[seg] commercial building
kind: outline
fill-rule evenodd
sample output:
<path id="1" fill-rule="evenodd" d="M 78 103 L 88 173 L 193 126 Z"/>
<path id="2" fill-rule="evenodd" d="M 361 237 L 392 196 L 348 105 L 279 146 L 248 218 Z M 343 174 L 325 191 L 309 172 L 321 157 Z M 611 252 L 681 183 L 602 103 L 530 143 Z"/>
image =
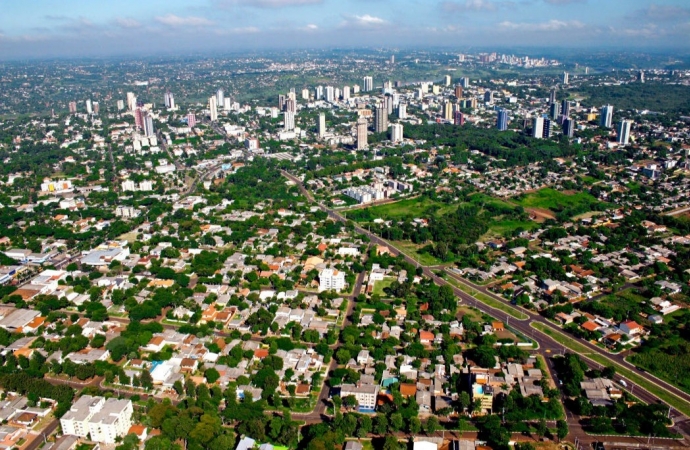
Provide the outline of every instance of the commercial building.
<path id="1" fill-rule="evenodd" d="M 628 145 L 630 137 L 631 126 L 633 122 L 629 120 L 622 120 L 619 125 L 617 130 L 618 138 L 618 143 L 622 145 Z"/>
<path id="2" fill-rule="evenodd" d="M 363 91 L 365 92 L 369 92 L 373 90 L 373 77 L 369 76 L 365 76 L 363 80 Z"/>
<path id="3" fill-rule="evenodd" d="M 497 117 L 496 126 L 498 130 L 504 131 L 508 129 L 508 112 L 504 109 L 499 109 L 497 113 Z"/>
<path id="4" fill-rule="evenodd" d="M 536 117 L 533 122 L 533 131 L 532 136 L 539 139 L 543 138 L 544 124 L 544 118 L 542 117 Z"/>
<path id="5" fill-rule="evenodd" d="M 612 128 L 613 110 L 613 106 L 609 105 L 605 105 L 607 106 L 602 107 L 600 115 L 600 126 L 604 128 Z"/>

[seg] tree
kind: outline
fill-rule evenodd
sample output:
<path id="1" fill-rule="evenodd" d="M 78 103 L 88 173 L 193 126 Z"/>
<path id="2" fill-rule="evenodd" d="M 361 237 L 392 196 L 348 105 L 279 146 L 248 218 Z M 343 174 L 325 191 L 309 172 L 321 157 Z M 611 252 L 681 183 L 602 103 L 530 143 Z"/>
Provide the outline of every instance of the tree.
<path id="1" fill-rule="evenodd" d="M 140 380 L 141 386 L 148 390 L 153 388 L 153 379 L 149 371 L 147 370 L 143 370 L 140 376 Z"/>
<path id="2" fill-rule="evenodd" d="M 425 430 L 427 434 L 432 434 L 439 430 L 440 428 L 440 424 L 438 419 L 436 416 L 432 416 L 427 419 L 427 420 L 425 424 Z"/>
<path id="3" fill-rule="evenodd" d="M 421 430 L 421 421 L 416 417 L 411 417 L 409 420 L 408 425 L 408 429 L 410 434 L 418 434 Z"/>
<path id="4" fill-rule="evenodd" d="M 353 395 L 349 395 L 343 398 L 342 399 L 342 404 L 345 408 L 349 409 L 353 409 L 357 407 L 358 406 L 358 402 L 355 396 Z"/>
<path id="5" fill-rule="evenodd" d="M 220 377 L 220 375 L 218 371 L 214 368 L 209 368 L 209 369 L 205 371 L 204 375 L 208 383 L 212 384 L 216 382 Z"/>
<path id="6" fill-rule="evenodd" d="M 567 422 L 564 420 L 558 420 L 557 423 L 557 435 L 559 442 L 567 436 L 569 431 Z"/>
<path id="7" fill-rule="evenodd" d="M 536 426 L 536 431 L 537 435 L 541 438 L 545 436 L 548 430 L 547 427 L 546 421 L 544 419 L 540 419 Z"/>
<path id="8" fill-rule="evenodd" d="M 390 427 L 395 431 L 403 430 L 402 429 L 404 425 L 402 414 L 397 412 L 390 415 Z"/>
<path id="9" fill-rule="evenodd" d="M 396 437 L 392 435 L 386 435 L 382 449 L 383 450 L 401 450 L 401 446 Z"/>

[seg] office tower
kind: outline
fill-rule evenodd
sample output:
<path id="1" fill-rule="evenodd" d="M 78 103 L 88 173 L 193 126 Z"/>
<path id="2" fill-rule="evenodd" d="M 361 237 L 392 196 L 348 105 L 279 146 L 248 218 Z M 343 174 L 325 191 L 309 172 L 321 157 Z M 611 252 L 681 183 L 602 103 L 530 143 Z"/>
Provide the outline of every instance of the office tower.
<path id="1" fill-rule="evenodd" d="M 498 110 L 497 114 L 497 118 L 496 125 L 498 130 L 503 131 L 507 130 L 508 128 L 508 111 L 502 108 Z"/>
<path id="2" fill-rule="evenodd" d="M 600 115 L 600 126 L 606 128 L 611 128 L 612 124 L 613 106 L 609 105 L 605 105 L 607 106 L 602 107 Z"/>
<path id="3" fill-rule="evenodd" d="M 453 120 L 453 105 L 450 101 L 446 101 L 443 106 L 443 112 L 442 112 L 444 120 L 451 121 Z"/>
<path id="4" fill-rule="evenodd" d="M 297 101 L 289 98 L 285 100 L 285 111 L 296 113 L 297 109 Z"/>
<path id="5" fill-rule="evenodd" d="M 290 131 L 295 129 L 295 113 L 291 111 L 286 111 L 283 113 L 284 117 L 284 130 L 286 131 Z"/>
<path id="6" fill-rule="evenodd" d="M 570 138 L 574 137 L 574 130 L 576 125 L 574 119 L 567 117 L 566 117 L 563 122 L 563 134 Z"/>
<path id="7" fill-rule="evenodd" d="M 320 113 L 319 115 L 318 130 L 318 136 L 322 139 L 326 132 L 326 122 L 325 113 Z"/>
<path id="8" fill-rule="evenodd" d="M 352 88 L 352 91 L 353 95 L 361 93 L 360 92 L 360 86 L 355 84 Z"/>
<path id="9" fill-rule="evenodd" d="M 320 100 L 323 99 L 324 94 L 323 87 L 324 86 L 317 86 L 315 89 L 315 98 L 316 100 Z"/>
<path id="10" fill-rule="evenodd" d="M 217 105 L 223 105 L 224 103 L 224 93 L 223 89 L 218 89 L 217 93 L 216 94 Z"/>
<path id="11" fill-rule="evenodd" d="M 213 123 L 213 121 L 217 121 L 218 117 L 217 104 L 217 96 L 213 96 L 209 98 L 210 119 Z"/>
<path id="12" fill-rule="evenodd" d="M 117 100 L 117 107 L 118 111 L 120 111 L 124 109 L 124 101 L 122 100 Z"/>
<path id="13" fill-rule="evenodd" d="M 565 85 L 569 84 L 569 73 L 567 72 L 563 72 L 562 79 L 562 83 Z"/>
<path id="14" fill-rule="evenodd" d="M 387 114 L 389 115 L 393 113 L 393 99 L 391 95 L 386 95 L 384 98 L 384 103 Z"/>
<path id="15" fill-rule="evenodd" d="M 400 103 L 397 110 L 398 112 L 398 118 L 401 119 L 405 119 L 407 118 L 406 105 L 405 103 Z"/>
<path id="16" fill-rule="evenodd" d="M 549 118 L 545 117 L 543 123 L 543 132 L 542 137 L 545 139 L 549 139 L 551 136 L 551 130 L 552 122 Z"/>
<path id="17" fill-rule="evenodd" d="M 89 98 L 85 102 L 85 106 L 87 114 L 91 114 L 93 113 L 92 102 Z"/>
<path id="18" fill-rule="evenodd" d="M 645 81 L 645 75 L 644 71 L 640 70 L 637 75 L 637 78 L 640 83 L 644 83 Z"/>
<path id="19" fill-rule="evenodd" d="M 190 128 L 193 128 L 196 124 L 197 122 L 196 117 L 194 113 L 191 112 L 187 114 L 187 123 Z"/>
<path id="20" fill-rule="evenodd" d="M 464 77 L 462 78 L 460 83 L 463 88 L 468 88 L 470 85 L 470 80 L 468 77 Z"/>
<path id="21" fill-rule="evenodd" d="M 309 100 L 310 96 L 309 91 L 308 89 L 303 89 L 301 95 L 303 100 Z"/>
<path id="22" fill-rule="evenodd" d="M 392 124 L 390 128 L 390 138 L 391 142 L 395 143 L 402 142 L 403 140 L 403 125 L 401 124 Z"/>
<path id="23" fill-rule="evenodd" d="M 136 98 L 135 94 L 131 92 L 127 92 L 126 96 L 128 109 L 133 112 L 136 108 Z"/>
<path id="24" fill-rule="evenodd" d="M 279 94 L 278 99 L 278 108 L 282 111 L 286 110 L 285 109 L 286 96 L 282 94 Z"/>
<path id="25" fill-rule="evenodd" d="M 633 122 L 629 120 L 622 120 L 619 125 L 617 130 L 618 138 L 618 143 L 625 146 L 629 143 L 631 127 Z"/>
<path id="26" fill-rule="evenodd" d="M 453 120 L 454 125 L 460 125 L 458 126 L 464 125 L 465 121 L 465 119 L 464 114 L 460 111 L 455 111 L 454 114 L 454 122 Z"/>
<path id="27" fill-rule="evenodd" d="M 344 86 L 342 92 L 342 100 L 344 101 L 348 101 L 350 97 L 350 86 Z"/>
<path id="28" fill-rule="evenodd" d="M 75 114 L 77 111 L 77 105 L 76 101 L 73 101 L 69 102 L 69 111 L 71 114 Z"/>
<path id="29" fill-rule="evenodd" d="M 365 76 L 363 80 L 363 91 L 365 92 L 369 92 L 373 90 L 373 77 L 369 76 Z"/>
<path id="30" fill-rule="evenodd" d="M 146 112 L 143 116 L 143 127 L 144 135 L 148 137 L 154 135 L 155 133 L 154 128 L 153 119 L 150 113 Z"/>
<path id="31" fill-rule="evenodd" d="M 558 117 L 560 113 L 560 105 L 555 102 L 550 105 L 549 116 L 551 119 L 556 120 Z"/>
<path id="32" fill-rule="evenodd" d="M 570 116 L 570 110 L 571 104 L 568 100 L 564 99 L 561 104 L 561 110 L 560 114 L 563 116 L 568 117 Z"/>
<path id="33" fill-rule="evenodd" d="M 374 112 L 375 132 L 380 133 L 387 131 L 388 127 L 388 114 L 385 105 L 380 104 L 376 106 L 376 108 Z"/>
<path id="34" fill-rule="evenodd" d="M 364 150 L 368 148 L 367 135 L 367 119 L 363 117 L 358 119 L 357 124 L 356 130 L 357 134 L 357 150 Z"/>
<path id="35" fill-rule="evenodd" d="M 533 132 L 532 136 L 539 139 L 543 138 L 544 126 L 544 118 L 542 117 L 536 117 L 533 122 Z"/>
<path id="36" fill-rule="evenodd" d="M 164 99 L 165 107 L 170 110 L 174 110 L 175 108 L 175 104 L 174 97 L 172 93 L 168 91 L 164 95 Z"/>
<path id="37" fill-rule="evenodd" d="M 100 111 L 100 107 L 99 102 L 93 102 L 93 114 L 98 115 Z"/>
<path id="38" fill-rule="evenodd" d="M 549 104 L 552 105 L 555 103 L 556 103 L 556 89 L 551 89 L 549 99 Z"/>
<path id="39" fill-rule="evenodd" d="M 463 94 L 463 88 L 460 84 L 456 84 L 455 89 L 455 97 L 459 99 L 462 98 Z"/>
<path id="40" fill-rule="evenodd" d="M 142 108 L 138 107 L 137 107 L 134 112 L 135 124 L 136 128 L 141 129 L 143 129 L 143 112 Z"/>
<path id="41" fill-rule="evenodd" d="M 493 102 L 493 93 L 491 90 L 487 90 L 484 94 L 484 102 L 487 103 L 492 104 Z"/>
<path id="42" fill-rule="evenodd" d="M 449 75 L 445 75 L 444 78 L 444 83 L 446 87 L 450 86 L 452 81 L 452 77 Z"/>
<path id="43" fill-rule="evenodd" d="M 326 86 L 325 91 L 325 100 L 328 102 L 333 103 L 335 100 L 335 96 L 334 87 L 332 86 Z"/>

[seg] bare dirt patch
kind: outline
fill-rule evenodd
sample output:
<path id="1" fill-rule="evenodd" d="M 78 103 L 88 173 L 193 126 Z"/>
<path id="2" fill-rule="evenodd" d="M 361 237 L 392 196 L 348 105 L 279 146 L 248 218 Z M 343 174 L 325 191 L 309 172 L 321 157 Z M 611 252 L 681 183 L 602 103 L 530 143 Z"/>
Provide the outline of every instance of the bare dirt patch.
<path id="1" fill-rule="evenodd" d="M 531 219 L 538 223 L 542 223 L 547 220 L 551 219 L 555 219 L 556 217 L 554 213 L 547 209 L 539 208 L 525 208 L 525 211 L 529 213 Z"/>

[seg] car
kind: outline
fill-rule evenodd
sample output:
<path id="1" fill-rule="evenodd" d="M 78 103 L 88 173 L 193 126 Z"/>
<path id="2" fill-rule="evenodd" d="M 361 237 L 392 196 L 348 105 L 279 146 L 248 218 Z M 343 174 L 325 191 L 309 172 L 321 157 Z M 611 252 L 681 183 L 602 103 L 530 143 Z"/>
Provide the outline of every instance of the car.
<path id="1" fill-rule="evenodd" d="M 627 388 L 628 386 L 626 381 L 624 380 L 620 380 L 620 383 L 622 386 Z"/>

